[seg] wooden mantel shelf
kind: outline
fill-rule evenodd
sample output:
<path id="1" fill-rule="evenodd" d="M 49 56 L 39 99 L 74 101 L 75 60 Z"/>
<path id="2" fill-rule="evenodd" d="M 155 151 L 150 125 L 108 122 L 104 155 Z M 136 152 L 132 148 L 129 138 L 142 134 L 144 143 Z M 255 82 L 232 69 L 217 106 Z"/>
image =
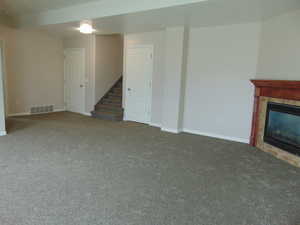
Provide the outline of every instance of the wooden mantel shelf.
<path id="1" fill-rule="evenodd" d="M 256 146 L 257 139 L 258 119 L 259 107 L 259 103 L 260 97 L 268 97 L 282 99 L 293 100 L 300 101 L 300 81 L 278 80 L 251 80 L 251 81 L 255 86 L 254 106 L 252 122 L 252 129 L 251 134 L 250 143 L 252 146 Z"/>
<path id="2" fill-rule="evenodd" d="M 255 96 L 262 96 L 276 98 L 292 100 L 300 100 L 300 81 L 295 81 L 275 80 L 251 80 L 251 81 L 255 86 L 256 90 L 255 91 Z"/>
<path id="3" fill-rule="evenodd" d="M 299 89 L 300 89 L 300 81 L 296 81 L 282 80 L 251 80 L 251 81 L 255 86 L 256 87 L 265 87 L 278 88 Z"/>

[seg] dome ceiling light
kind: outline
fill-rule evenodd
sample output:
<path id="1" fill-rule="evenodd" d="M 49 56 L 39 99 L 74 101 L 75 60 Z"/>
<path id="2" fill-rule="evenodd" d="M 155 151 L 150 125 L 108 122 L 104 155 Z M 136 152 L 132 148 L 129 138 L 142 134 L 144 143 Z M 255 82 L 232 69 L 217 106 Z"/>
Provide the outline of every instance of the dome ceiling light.
<path id="1" fill-rule="evenodd" d="M 80 27 L 78 29 L 81 33 L 86 34 L 91 34 L 96 31 L 93 27 L 92 25 L 92 21 L 86 20 L 84 22 L 83 20 L 80 24 Z"/>

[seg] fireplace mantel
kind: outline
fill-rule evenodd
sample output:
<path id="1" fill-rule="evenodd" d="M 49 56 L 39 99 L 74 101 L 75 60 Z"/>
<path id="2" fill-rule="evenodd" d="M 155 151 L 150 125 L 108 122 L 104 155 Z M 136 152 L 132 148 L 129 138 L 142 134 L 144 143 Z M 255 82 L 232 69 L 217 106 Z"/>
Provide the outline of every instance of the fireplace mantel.
<path id="1" fill-rule="evenodd" d="M 257 87 L 264 87 L 279 88 L 296 89 L 300 89 L 300 81 L 281 80 L 280 80 L 251 80 L 252 83 Z"/>
<path id="2" fill-rule="evenodd" d="M 252 128 L 250 140 L 250 144 L 253 146 L 256 146 L 257 140 L 258 125 L 259 103 L 260 97 L 268 97 L 282 99 L 293 100 L 300 101 L 300 81 L 277 80 L 251 80 L 251 81 L 255 86 L 254 102 L 254 106 L 252 122 Z"/>

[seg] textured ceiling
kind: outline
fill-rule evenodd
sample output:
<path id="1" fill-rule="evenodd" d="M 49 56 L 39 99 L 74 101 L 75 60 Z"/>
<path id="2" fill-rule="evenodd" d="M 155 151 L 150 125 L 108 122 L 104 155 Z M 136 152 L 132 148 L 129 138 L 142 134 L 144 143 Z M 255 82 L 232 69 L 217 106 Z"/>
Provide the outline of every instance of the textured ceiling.
<path id="1" fill-rule="evenodd" d="M 87 3 L 89 2 L 102 1 L 100 0 L 0 0 L 0 10 L 6 9 L 4 10 L 9 14 L 14 15 L 25 14 L 29 14 L 41 12 L 53 9 L 57 9 L 70 6 Z"/>

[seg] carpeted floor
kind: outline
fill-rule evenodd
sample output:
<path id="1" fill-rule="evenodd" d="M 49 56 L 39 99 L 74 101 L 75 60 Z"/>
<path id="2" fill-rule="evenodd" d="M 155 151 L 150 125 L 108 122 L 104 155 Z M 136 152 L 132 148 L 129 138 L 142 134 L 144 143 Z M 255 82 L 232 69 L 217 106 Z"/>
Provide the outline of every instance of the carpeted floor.
<path id="1" fill-rule="evenodd" d="M 300 224 L 300 170 L 248 145 L 188 134 L 176 135 L 162 132 L 157 128 L 126 122 L 111 122 L 98 120 L 70 113 L 55 113 L 46 115 L 12 118 L 8 120 L 9 135 L 0 138 L 0 225 L 7 225 L 296 225 Z"/>

